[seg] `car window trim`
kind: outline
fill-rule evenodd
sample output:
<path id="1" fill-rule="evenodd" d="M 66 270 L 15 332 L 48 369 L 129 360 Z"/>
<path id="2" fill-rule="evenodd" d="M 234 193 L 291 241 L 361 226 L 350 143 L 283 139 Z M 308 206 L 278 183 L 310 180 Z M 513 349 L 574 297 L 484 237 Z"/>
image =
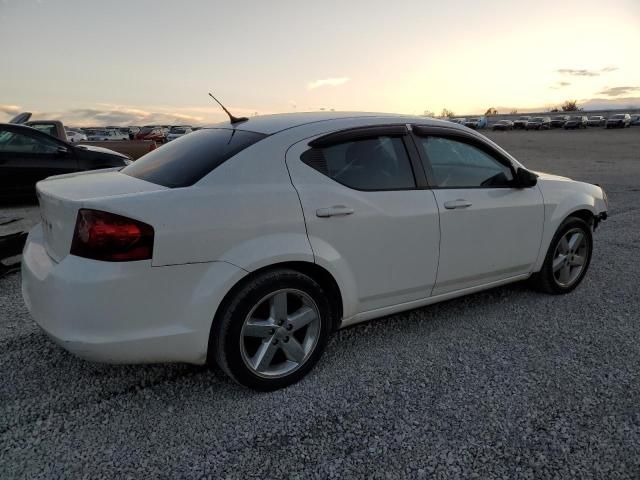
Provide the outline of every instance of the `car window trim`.
<path id="1" fill-rule="evenodd" d="M 318 137 L 307 143 L 310 148 L 300 153 L 299 160 L 304 164 L 313 169 L 330 180 L 338 184 L 355 191 L 366 192 L 411 191 L 428 188 L 424 171 L 421 166 L 417 147 L 411 138 L 406 124 L 396 124 L 392 125 L 383 125 L 358 127 L 341 130 Z M 408 158 L 414 184 L 412 187 L 400 188 L 378 189 L 362 189 L 347 185 L 323 173 L 309 165 L 302 159 L 303 155 L 313 149 L 321 149 L 340 144 L 359 140 L 363 140 L 385 136 L 400 138 Z"/>
<path id="2" fill-rule="evenodd" d="M 420 138 L 425 138 L 432 137 L 443 138 L 467 144 L 477 148 L 485 153 L 502 165 L 510 169 L 515 180 L 516 176 L 516 167 L 509 159 L 491 145 L 480 138 L 474 135 L 453 128 L 416 125 L 411 125 L 411 136 L 413 137 L 418 153 L 423 161 L 420 162 L 424 169 L 431 189 L 440 189 L 444 190 L 461 189 L 494 189 L 517 188 L 512 185 L 490 186 L 461 186 L 445 187 L 436 185 L 433 181 L 435 177 L 430 160 L 424 148 L 418 144 Z"/>

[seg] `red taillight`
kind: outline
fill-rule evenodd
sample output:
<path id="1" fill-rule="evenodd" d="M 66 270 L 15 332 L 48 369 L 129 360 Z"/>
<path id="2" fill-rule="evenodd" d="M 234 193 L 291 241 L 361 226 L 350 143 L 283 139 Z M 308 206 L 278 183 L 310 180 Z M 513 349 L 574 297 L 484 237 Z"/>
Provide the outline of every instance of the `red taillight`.
<path id="1" fill-rule="evenodd" d="M 70 253 L 77 256 L 98 260 L 116 262 L 152 259 L 154 232 L 153 227 L 145 223 L 122 216 L 102 211 L 89 209 L 80 209 L 77 218 Z"/>

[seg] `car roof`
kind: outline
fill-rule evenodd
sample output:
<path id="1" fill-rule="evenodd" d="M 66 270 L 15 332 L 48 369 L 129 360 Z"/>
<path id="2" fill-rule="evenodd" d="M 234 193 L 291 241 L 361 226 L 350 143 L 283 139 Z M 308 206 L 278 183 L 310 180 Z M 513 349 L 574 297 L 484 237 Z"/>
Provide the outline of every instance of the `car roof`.
<path id="1" fill-rule="evenodd" d="M 206 128 L 233 128 L 239 130 L 250 131 L 269 135 L 292 128 L 312 123 L 343 119 L 356 118 L 360 119 L 369 118 L 378 120 L 383 119 L 388 119 L 390 123 L 419 123 L 423 125 L 445 126 L 453 128 L 467 129 L 464 127 L 458 126 L 447 121 L 434 119 L 426 117 L 410 116 L 398 114 L 357 112 L 301 112 L 297 113 L 288 113 L 267 115 L 252 117 L 242 123 L 231 124 L 227 121 L 205 127 Z"/>

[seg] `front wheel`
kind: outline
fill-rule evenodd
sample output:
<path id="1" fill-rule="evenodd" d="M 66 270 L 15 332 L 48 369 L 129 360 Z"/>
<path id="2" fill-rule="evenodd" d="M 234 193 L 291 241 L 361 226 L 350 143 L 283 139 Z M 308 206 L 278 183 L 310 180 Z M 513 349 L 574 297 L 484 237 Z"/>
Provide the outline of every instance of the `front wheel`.
<path id="1" fill-rule="evenodd" d="M 233 379 L 244 386 L 263 391 L 269 391 L 285 387 L 298 381 L 308 373 L 319 360 L 328 340 L 332 325 L 332 314 L 326 293 L 318 283 L 308 276 L 294 270 L 282 269 L 261 274 L 244 284 L 221 307 L 222 311 L 216 316 L 209 341 L 209 356 Z"/>
<path id="2" fill-rule="evenodd" d="M 569 293 L 577 287 L 584 277 L 590 264 L 593 243 L 591 227 L 588 223 L 578 217 L 570 217 L 563 222 L 551 241 L 544 263 L 540 271 L 533 275 L 532 282 L 537 289 L 552 294 L 562 294 Z"/>

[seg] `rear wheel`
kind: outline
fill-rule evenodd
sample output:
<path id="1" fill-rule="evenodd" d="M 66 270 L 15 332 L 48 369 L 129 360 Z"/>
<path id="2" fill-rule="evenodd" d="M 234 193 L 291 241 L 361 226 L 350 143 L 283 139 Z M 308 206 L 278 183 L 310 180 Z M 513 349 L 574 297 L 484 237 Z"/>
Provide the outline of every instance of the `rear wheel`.
<path id="1" fill-rule="evenodd" d="M 591 226 L 581 218 L 569 217 L 560 227 L 554 236 L 550 245 L 542 269 L 532 277 L 532 282 L 535 288 L 551 294 L 560 294 L 569 293 L 577 287 L 584 277 L 588 269 L 592 253 L 592 237 Z"/>
<path id="2" fill-rule="evenodd" d="M 285 387 L 298 381 L 310 371 L 320 358 L 330 334 L 332 314 L 327 297 L 320 285 L 311 278 L 294 270 L 283 269 L 264 273 L 244 284 L 223 306 L 213 325 L 209 345 L 209 355 L 232 379 L 245 386 L 259 390 L 267 391 Z"/>

